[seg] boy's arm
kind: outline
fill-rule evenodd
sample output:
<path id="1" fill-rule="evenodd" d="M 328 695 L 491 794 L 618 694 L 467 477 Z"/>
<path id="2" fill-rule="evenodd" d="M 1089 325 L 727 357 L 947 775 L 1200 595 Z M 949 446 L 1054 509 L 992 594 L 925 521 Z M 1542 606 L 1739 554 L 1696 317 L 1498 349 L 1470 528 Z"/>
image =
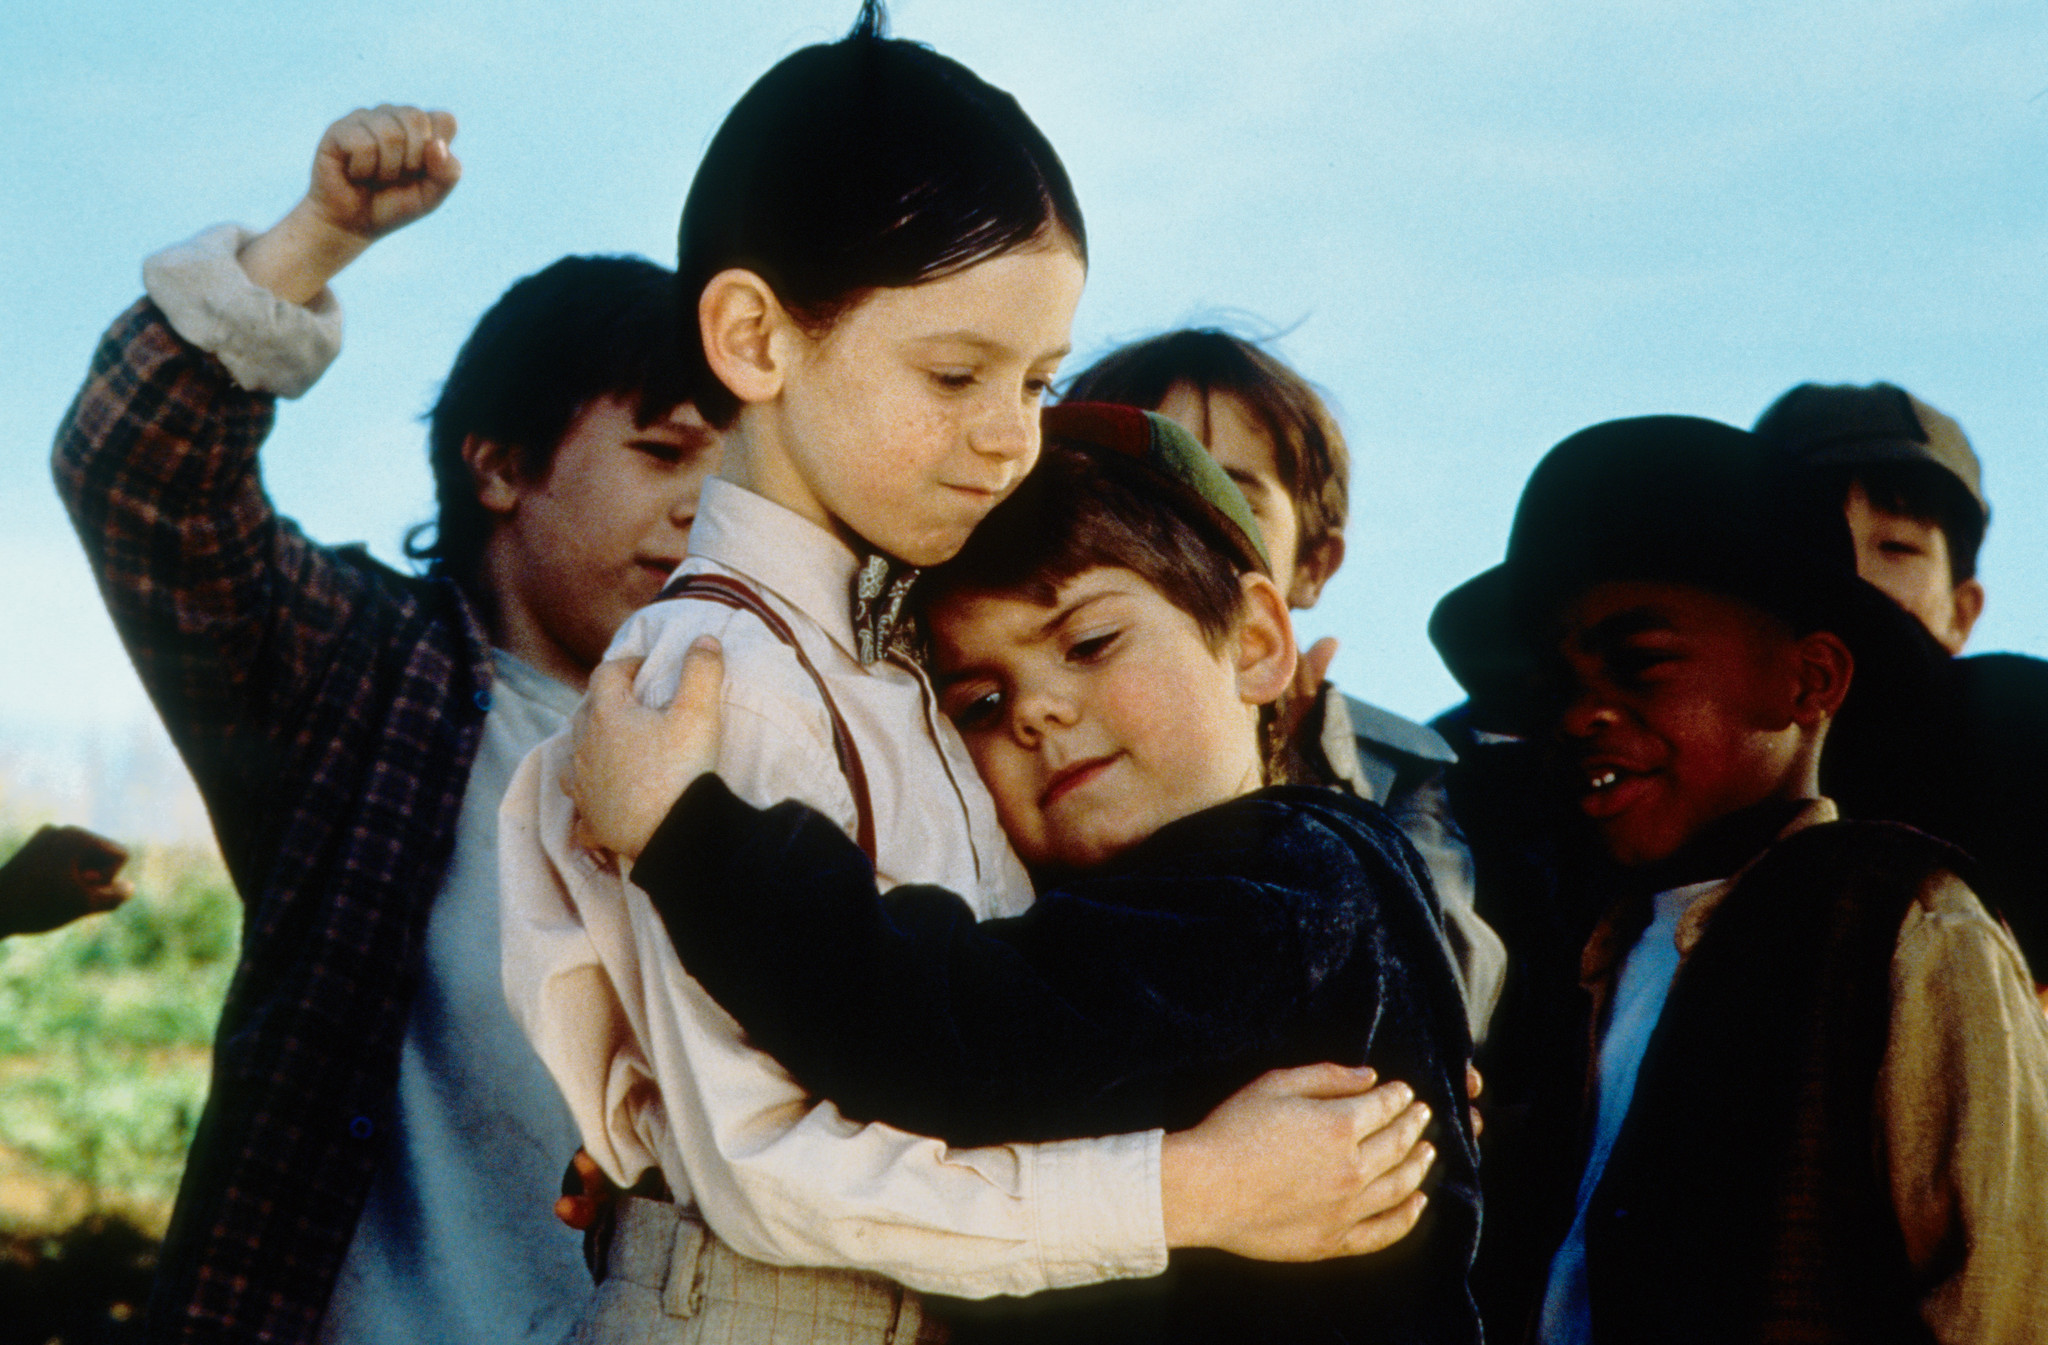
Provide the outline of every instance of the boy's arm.
<path id="1" fill-rule="evenodd" d="M 222 228 L 151 260 L 144 273 L 153 299 L 139 304 L 111 328 L 57 438 L 52 469 L 113 617 L 153 697 L 204 784 L 260 773 L 239 734 L 274 734 L 331 662 L 324 651 L 345 630 L 361 581 L 275 515 L 256 473 L 256 451 L 272 425 L 275 396 L 304 392 L 339 347 L 339 317 L 324 282 L 374 237 L 348 228 L 393 228 L 439 203 L 458 170 L 442 139 L 407 169 L 408 146 L 420 128 L 452 135 L 452 119 L 433 124 L 424 113 L 393 109 L 344 117 L 323 136 L 308 196 L 275 228 L 248 243 L 246 262 L 273 292 L 235 262 L 240 230 Z"/>
<path id="2" fill-rule="evenodd" d="M 2048 1033 L 2019 950 L 1959 879 L 1945 873 L 1908 913 L 1891 967 L 1892 1017 L 1876 1106 L 1893 1201 L 1911 1261 L 1926 1279 L 1920 1287 L 1921 1313 L 1939 1341 L 1998 1343 L 2036 1340 L 2048 1312 Z"/>
<path id="3" fill-rule="evenodd" d="M 1172 1124 L 1172 1110 L 1189 1102 L 1147 1086 L 1198 1078 L 1207 1092 L 1230 1073 L 1241 1083 L 1287 1036 L 1324 973 L 1346 961 L 1369 916 L 1349 875 L 1357 864 L 1341 839 L 1266 801 L 1244 801 L 1162 836 L 1143 862 L 1116 875 L 1076 879 L 1044 894 L 1023 916 L 977 923 L 963 899 L 934 887 L 896 888 L 884 903 L 866 857 L 829 821 L 797 803 L 760 811 L 706 775 L 678 803 L 633 868 L 691 974 L 805 1085 L 851 1112 L 962 1143 L 1067 1137 Z"/>

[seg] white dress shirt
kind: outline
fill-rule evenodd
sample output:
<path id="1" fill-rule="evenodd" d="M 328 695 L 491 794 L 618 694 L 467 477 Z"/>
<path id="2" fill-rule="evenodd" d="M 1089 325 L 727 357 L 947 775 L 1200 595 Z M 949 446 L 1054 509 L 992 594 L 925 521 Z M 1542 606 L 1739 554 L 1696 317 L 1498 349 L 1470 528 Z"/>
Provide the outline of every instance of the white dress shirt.
<path id="1" fill-rule="evenodd" d="M 507 792 L 500 824 L 505 984 L 513 1009 L 564 1093 L 591 1155 L 622 1185 L 658 1165 L 681 1203 L 696 1206 L 712 1229 L 739 1252 L 768 1263 L 863 1268 L 925 1291 L 977 1298 L 1154 1274 L 1165 1268 L 1158 1133 L 962 1150 L 878 1124 L 858 1125 L 804 1092 L 773 1059 L 747 1045 L 735 1023 L 682 968 L 647 897 L 570 841 L 571 806 L 557 783 L 567 759 L 567 737 L 555 737 L 528 757 Z M 882 884 L 936 883 L 962 895 L 983 918 L 1016 913 L 1031 902 L 1030 883 L 998 827 L 993 806 L 923 676 L 896 663 L 858 664 L 849 610 L 856 555 L 829 532 L 751 492 L 716 479 L 706 484 L 683 573 L 725 574 L 748 584 L 788 622 L 847 724 L 864 764 L 876 828 L 877 872 Z M 718 637 L 726 658 L 721 776 L 738 795 L 759 806 L 796 798 L 854 832 L 855 809 L 819 690 L 789 649 L 755 617 L 708 601 L 654 603 L 621 628 L 608 657 L 644 657 L 636 692 L 655 707 L 672 699 L 684 653 L 700 633 Z"/>

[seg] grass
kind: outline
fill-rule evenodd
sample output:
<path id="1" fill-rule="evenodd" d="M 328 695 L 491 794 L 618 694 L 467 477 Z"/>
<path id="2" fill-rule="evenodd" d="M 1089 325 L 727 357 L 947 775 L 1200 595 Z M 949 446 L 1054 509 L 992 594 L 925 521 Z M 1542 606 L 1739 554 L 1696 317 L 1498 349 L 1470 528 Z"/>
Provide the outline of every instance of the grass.
<path id="1" fill-rule="evenodd" d="M 147 1236 L 161 1234 L 207 1090 L 211 1035 L 235 960 L 241 909 L 216 856 L 196 848 L 142 850 L 128 866 L 138 893 L 119 910 L 54 932 L 0 941 L 0 1234 L 47 1239 L 88 1223 L 126 1222 Z M 0 854 L 11 853 L 26 832 L 0 840 Z"/>

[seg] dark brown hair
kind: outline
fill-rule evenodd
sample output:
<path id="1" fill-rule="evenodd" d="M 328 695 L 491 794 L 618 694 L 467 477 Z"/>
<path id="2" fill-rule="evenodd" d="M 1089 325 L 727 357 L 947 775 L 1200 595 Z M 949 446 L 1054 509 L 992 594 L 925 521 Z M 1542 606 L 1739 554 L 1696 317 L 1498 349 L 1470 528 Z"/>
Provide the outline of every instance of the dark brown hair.
<path id="1" fill-rule="evenodd" d="M 1092 567 L 1118 567 L 1136 572 L 1168 602 L 1194 619 L 1211 651 L 1219 651 L 1246 611 L 1241 565 L 1159 492 L 1144 490 L 1135 477 L 1109 470 L 1092 452 L 1049 438 L 1032 473 L 987 516 L 955 557 L 922 573 L 912 601 L 927 613 L 949 601 L 976 595 L 1014 596 L 1051 607 L 1062 585 Z M 1304 778 L 1290 748 L 1275 730 L 1279 702 L 1262 707 L 1259 722 L 1260 749 L 1268 784 Z"/>
<path id="2" fill-rule="evenodd" d="M 1071 181 L 1049 142 L 1012 96 L 988 84 L 963 65 L 913 42 L 889 38 L 881 5 L 866 0 L 854 29 L 841 41 L 802 48 L 772 67 L 736 103 L 704 152 L 680 220 L 678 274 L 693 401 L 709 423 L 723 429 L 738 412 L 739 401 L 710 371 L 698 339 L 697 304 L 708 282 L 723 269 L 743 268 L 761 276 L 793 317 L 816 332 L 875 289 L 905 287 L 953 275 L 993 257 L 1062 233 L 1086 260 L 1086 233 Z"/>
<path id="3" fill-rule="evenodd" d="M 482 552 L 495 518 L 482 505 L 462 447 L 471 436 L 510 448 L 522 477 L 535 482 L 546 480 L 560 444 L 583 409 L 607 395 L 633 403 L 636 424 L 644 428 L 689 400 L 683 385 L 674 273 L 643 258 L 626 256 L 569 256 L 513 284 L 486 312 L 459 351 L 428 418 L 430 463 L 439 506 L 435 521 L 408 530 L 405 552 L 451 577 L 480 602 L 490 603 L 479 576 Z"/>

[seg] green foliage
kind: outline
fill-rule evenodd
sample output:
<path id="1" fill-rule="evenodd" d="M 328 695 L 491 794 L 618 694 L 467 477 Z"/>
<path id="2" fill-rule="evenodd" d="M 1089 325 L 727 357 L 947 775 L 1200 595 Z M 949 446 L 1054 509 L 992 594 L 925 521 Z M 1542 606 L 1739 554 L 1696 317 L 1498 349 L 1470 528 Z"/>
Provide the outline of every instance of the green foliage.
<path id="1" fill-rule="evenodd" d="M 117 1207 L 159 1222 L 170 1202 L 207 1091 L 211 1033 L 234 965 L 241 909 L 216 856 L 201 851 L 157 849 L 139 853 L 128 866 L 138 894 L 117 911 L 46 934 L 0 940 L 0 1150 L 15 1173 L 73 1192 L 82 1190 L 89 1209 Z"/>

